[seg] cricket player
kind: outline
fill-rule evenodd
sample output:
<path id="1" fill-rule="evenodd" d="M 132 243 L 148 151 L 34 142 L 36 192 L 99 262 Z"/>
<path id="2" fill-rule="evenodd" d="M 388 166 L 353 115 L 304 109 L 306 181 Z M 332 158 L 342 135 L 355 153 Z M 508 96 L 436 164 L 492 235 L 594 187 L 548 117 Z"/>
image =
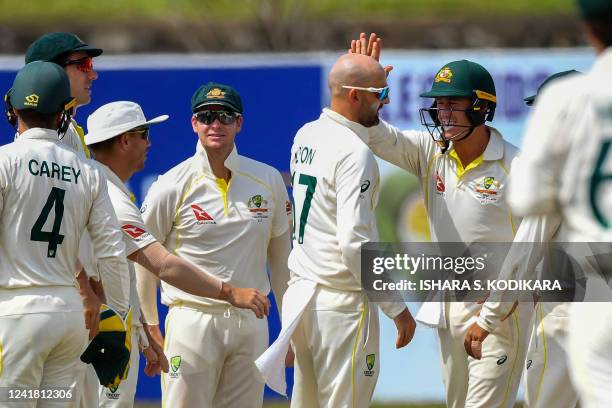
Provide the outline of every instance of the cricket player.
<path id="1" fill-rule="evenodd" d="M 270 278 L 276 299 L 282 299 L 289 277 L 287 262 L 290 249 L 289 232 L 291 209 L 286 188 L 279 172 L 271 167 L 238 154 L 234 141 L 243 124 L 243 105 L 238 91 L 231 86 L 211 82 L 198 87 L 192 98 L 192 126 L 199 139 L 194 155 L 160 177 L 151 187 L 141 209 L 147 230 L 172 253 L 194 264 L 207 273 L 229 284 L 241 287 L 252 287 L 267 295 L 270 290 Z M 255 314 L 238 309 L 226 301 L 192 295 L 173 284 L 161 282 L 162 302 L 171 308 L 166 318 L 164 352 L 170 359 L 170 372 L 162 374 L 163 405 L 167 407 L 261 407 L 263 403 L 263 383 L 253 362 L 268 346 L 268 327 L 262 313 Z M 155 283 L 139 282 L 145 322 L 154 326 L 157 322 Z M 257 297 L 258 309 L 268 311 L 267 301 Z M 265 269 L 269 260 L 270 277 Z"/>
<path id="2" fill-rule="evenodd" d="M 19 137 L 12 143 L 0 148 L 0 302 L 0 387 L 29 387 L 34 389 L 72 387 L 73 399 L 79 357 L 87 342 L 82 305 L 75 286 L 74 269 L 78 253 L 78 247 L 83 231 L 88 230 L 97 256 L 101 280 L 105 286 L 108 305 L 123 318 L 128 317 L 129 301 L 129 281 L 123 241 L 106 189 L 105 179 L 95 167 L 81 159 L 74 151 L 59 140 L 66 130 L 75 101 L 71 96 L 68 77 L 61 67 L 52 63 L 38 61 L 28 64 L 19 71 L 6 98 L 11 121 L 16 118 Z M 40 399 L 36 401 L 2 402 L 2 406 L 35 407 L 68 405 L 66 401 Z"/>
<path id="3" fill-rule="evenodd" d="M 527 353 L 524 375 L 525 399 L 523 404 L 527 407 L 550 407 L 554 406 L 575 407 L 578 401 L 578 395 L 571 381 L 568 363 L 568 355 L 569 303 L 561 302 L 540 302 L 536 303 L 532 331 Z M 513 279 L 535 279 L 540 271 L 535 269 L 547 255 L 542 244 L 562 239 L 561 225 L 562 219 L 558 214 L 525 216 L 522 221 L 514 241 L 518 245 L 512 248 L 507 260 L 517 269 L 523 271 Z M 490 333 L 495 330 L 509 310 L 508 304 L 487 300 L 483 305 L 477 321 L 468 329 L 465 339 L 466 352 L 473 357 L 472 342 L 482 343 Z M 537 97 L 550 83 L 570 75 L 581 74 L 577 71 L 569 70 L 556 73 L 545 79 L 535 95 L 523 98 L 527 105 L 532 107 Z M 516 255 L 512 250 L 517 249 Z"/>
<path id="4" fill-rule="evenodd" d="M 539 95 L 523 139 L 523 154 L 517 167 L 513 169 L 510 199 L 513 210 L 525 215 L 556 214 L 560 216 L 567 231 L 564 239 L 573 242 L 589 242 L 610 243 L 612 239 L 610 228 L 612 224 L 612 189 L 609 184 L 612 161 L 610 150 L 612 130 L 612 88 L 609 77 L 612 72 L 612 4 L 606 1 L 594 0 L 579 0 L 578 4 L 587 36 L 598 56 L 590 71 L 582 76 L 575 75 L 552 83 Z M 581 406 L 590 407 L 612 406 L 612 394 L 610 386 L 612 379 L 612 346 L 610 334 L 612 330 L 612 314 L 609 302 L 574 303 L 570 312 L 569 343 L 570 373 L 579 394 Z M 609 289 L 604 281 L 600 287 Z"/>
<path id="5" fill-rule="evenodd" d="M 77 123 L 74 116 L 78 107 L 89 104 L 91 100 L 92 84 L 99 77 L 93 66 L 93 59 L 103 53 L 102 49 L 88 45 L 73 33 L 61 32 L 55 32 L 43 35 L 33 42 L 28 48 L 25 55 L 25 64 L 38 60 L 53 62 L 63 67 L 70 81 L 71 93 L 76 100 L 76 104 L 70 125 L 61 140 L 76 151 L 81 158 L 90 158 L 90 153 L 86 146 L 84 139 L 84 131 Z M 77 279 L 84 306 L 86 327 L 90 330 L 90 339 L 97 333 L 99 315 L 100 301 L 90 286 L 98 287 L 99 273 L 92 246 L 86 231 L 79 247 L 79 262 L 76 267 Z M 88 275 L 92 280 L 88 282 Z"/>
<path id="6" fill-rule="evenodd" d="M 295 136 L 291 154 L 291 169 L 296 220 L 294 224 L 294 246 L 288 261 L 292 278 L 283 306 L 298 299 L 301 294 L 292 292 L 298 281 L 311 281 L 316 287 L 303 311 L 292 338 L 295 355 L 295 378 L 291 407 L 368 407 L 372 397 L 380 369 L 378 308 L 368 300 L 361 286 L 361 243 L 378 241 L 374 211 L 377 201 L 379 174 L 374 156 L 362 139 L 349 128 L 349 124 L 370 126 L 377 122 L 379 110 L 388 102 L 389 90 L 383 68 L 372 58 L 348 53 L 337 60 L 330 72 L 328 85 L 332 96 L 330 108 L 324 109 L 319 119 L 304 125 Z M 401 348 L 411 341 L 417 325 L 403 302 L 381 304 L 382 311 L 395 322 L 398 332 L 396 347 Z"/>
<path id="7" fill-rule="evenodd" d="M 422 93 L 422 97 L 434 99 L 431 108 L 420 109 L 421 119 L 428 131 L 402 131 L 382 121 L 371 126 L 365 136 L 374 154 L 414 174 L 419 180 L 425 196 L 425 205 L 433 241 L 446 242 L 512 242 L 521 221 L 510 209 L 504 198 L 510 169 L 517 152 L 516 147 L 504 140 L 500 132 L 485 123 L 493 120 L 497 98 L 492 77 L 484 67 L 471 60 L 450 61 L 438 70 L 430 91 Z M 447 403 L 450 407 L 478 406 L 513 407 L 524 362 L 531 306 L 523 303 L 492 333 L 488 342 L 484 343 L 480 360 L 467 356 L 464 347 L 464 339 L 467 329 L 475 319 L 481 307 L 477 302 L 452 301 L 447 295 L 446 301 L 440 305 L 435 316 L 417 316 L 438 329 Z M 367 42 L 365 34 L 361 34 L 360 39 L 352 42 L 351 51 L 371 55 L 378 60 L 381 45 L 374 33 Z"/>
<path id="8" fill-rule="evenodd" d="M 134 102 L 120 101 L 104 105 L 96 110 L 88 119 L 88 132 L 84 139 L 107 178 L 109 195 L 122 229 L 130 272 L 130 301 L 134 309 L 132 318 L 133 328 L 130 370 L 128 378 L 116 389 L 100 388 L 100 407 L 133 407 L 138 375 L 139 357 L 139 349 L 143 350 L 147 361 L 147 368 L 165 366 L 164 372 L 168 372 L 168 364 L 161 349 L 151 349 L 140 322 L 139 304 L 133 262 L 140 264 L 160 279 L 194 295 L 222 299 L 237 307 L 250 308 L 258 315 L 263 316 L 266 310 L 258 308 L 267 302 L 267 298 L 255 289 L 244 289 L 236 288 L 200 270 L 194 265 L 171 254 L 147 232 L 139 210 L 134 204 L 131 193 L 125 184 L 134 173 L 143 169 L 150 144 L 149 131 L 150 126 L 168 120 L 168 115 L 162 115 L 147 121 L 140 106 Z"/>

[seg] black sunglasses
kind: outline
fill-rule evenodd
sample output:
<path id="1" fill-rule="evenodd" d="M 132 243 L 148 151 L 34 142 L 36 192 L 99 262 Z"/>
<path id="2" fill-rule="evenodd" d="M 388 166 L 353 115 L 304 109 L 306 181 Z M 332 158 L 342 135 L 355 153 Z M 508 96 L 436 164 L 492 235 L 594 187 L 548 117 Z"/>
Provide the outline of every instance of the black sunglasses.
<path id="1" fill-rule="evenodd" d="M 147 127 L 143 128 L 139 128 L 131 130 L 130 130 L 127 132 L 126 133 L 138 134 L 141 138 L 148 141 L 149 139 L 149 128 Z"/>
<path id="2" fill-rule="evenodd" d="M 240 115 L 237 113 L 220 110 L 205 110 L 205 111 L 196 112 L 195 116 L 198 121 L 203 124 L 208 125 L 212 124 L 217 118 L 220 122 L 220 123 L 225 125 L 229 125 L 235 122 Z"/>

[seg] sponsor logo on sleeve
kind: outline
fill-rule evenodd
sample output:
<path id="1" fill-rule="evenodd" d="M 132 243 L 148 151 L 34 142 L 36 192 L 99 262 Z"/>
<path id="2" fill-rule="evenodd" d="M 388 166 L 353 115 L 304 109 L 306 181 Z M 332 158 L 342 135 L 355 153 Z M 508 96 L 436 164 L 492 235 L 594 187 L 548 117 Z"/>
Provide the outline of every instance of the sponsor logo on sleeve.
<path id="1" fill-rule="evenodd" d="M 149 235 L 144 229 L 128 224 L 126 224 L 121 227 L 124 232 L 133 239 L 135 240 L 139 240 Z"/>
<path id="2" fill-rule="evenodd" d="M 436 173 L 436 192 L 437 190 L 438 194 L 443 195 L 445 192 L 445 186 L 444 182 L 438 173 Z"/>

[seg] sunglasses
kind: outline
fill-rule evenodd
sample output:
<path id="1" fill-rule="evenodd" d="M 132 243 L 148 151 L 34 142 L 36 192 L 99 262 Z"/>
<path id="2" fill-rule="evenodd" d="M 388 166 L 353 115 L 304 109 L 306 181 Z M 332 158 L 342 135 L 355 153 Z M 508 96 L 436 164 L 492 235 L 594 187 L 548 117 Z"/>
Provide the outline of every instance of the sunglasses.
<path id="1" fill-rule="evenodd" d="M 194 115 L 199 123 L 207 125 L 211 125 L 217 118 L 221 124 L 228 125 L 233 124 L 241 114 L 220 110 L 206 110 L 198 112 Z"/>
<path id="2" fill-rule="evenodd" d="M 149 139 L 149 128 L 147 127 L 145 128 L 143 128 L 131 130 L 127 132 L 126 133 L 139 135 L 142 139 L 148 141 Z"/>
<path id="3" fill-rule="evenodd" d="M 93 58 L 89 56 L 87 56 L 82 58 L 74 60 L 67 60 L 62 63 L 62 66 L 75 65 L 76 65 L 77 69 L 83 72 L 88 73 L 92 72 L 93 70 Z"/>
<path id="4" fill-rule="evenodd" d="M 342 88 L 349 89 L 353 89 L 360 90 L 368 92 L 377 93 L 379 94 L 379 100 L 382 101 L 386 100 L 389 96 L 390 90 L 389 86 L 383 87 L 384 88 L 366 87 L 361 87 L 345 85 L 342 85 Z"/>

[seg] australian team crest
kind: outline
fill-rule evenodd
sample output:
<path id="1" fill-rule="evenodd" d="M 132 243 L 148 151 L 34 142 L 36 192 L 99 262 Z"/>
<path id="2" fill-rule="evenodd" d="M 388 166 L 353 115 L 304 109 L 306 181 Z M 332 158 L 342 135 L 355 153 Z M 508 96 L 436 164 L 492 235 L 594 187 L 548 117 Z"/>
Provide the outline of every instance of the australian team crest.
<path id="1" fill-rule="evenodd" d="M 495 203 L 495 202 L 499 201 L 501 193 L 500 189 L 501 185 L 500 181 L 495 179 L 495 177 L 491 176 L 486 176 L 481 179 L 476 181 L 474 191 L 481 204 Z"/>
<path id="2" fill-rule="evenodd" d="M 262 195 L 258 194 L 253 196 L 248 200 L 247 205 L 252 216 L 259 221 L 263 219 L 268 218 L 268 200 L 264 199 Z"/>
<path id="3" fill-rule="evenodd" d="M 453 75 L 452 70 L 448 67 L 443 67 L 437 74 L 434 80 L 435 83 L 440 82 L 451 83 L 451 79 Z"/>
<path id="4" fill-rule="evenodd" d="M 211 98 L 225 99 L 225 92 L 223 91 L 219 88 L 212 88 L 206 95 L 206 97 L 210 99 Z"/>
<path id="5" fill-rule="evenodd" d="M 180 368 L 182 361 L 182 360 L 181 356 L 172 356 L 170 360 L 170 365 L 171 371 L 172 372 L 168 373 L 171 378 L 175 378 L 179 377 L 180 373 L 178 372 Z"/>
<path id="6" fill-rule="evenodd" d="M 373 369 L 375 365 L 375 354 L 370 354 L 366 356 L 366 362 L 367 370 L 364 370 L 364 375 L 367 376 L 372 376 L 374 375 L 374 371 Z"/>

